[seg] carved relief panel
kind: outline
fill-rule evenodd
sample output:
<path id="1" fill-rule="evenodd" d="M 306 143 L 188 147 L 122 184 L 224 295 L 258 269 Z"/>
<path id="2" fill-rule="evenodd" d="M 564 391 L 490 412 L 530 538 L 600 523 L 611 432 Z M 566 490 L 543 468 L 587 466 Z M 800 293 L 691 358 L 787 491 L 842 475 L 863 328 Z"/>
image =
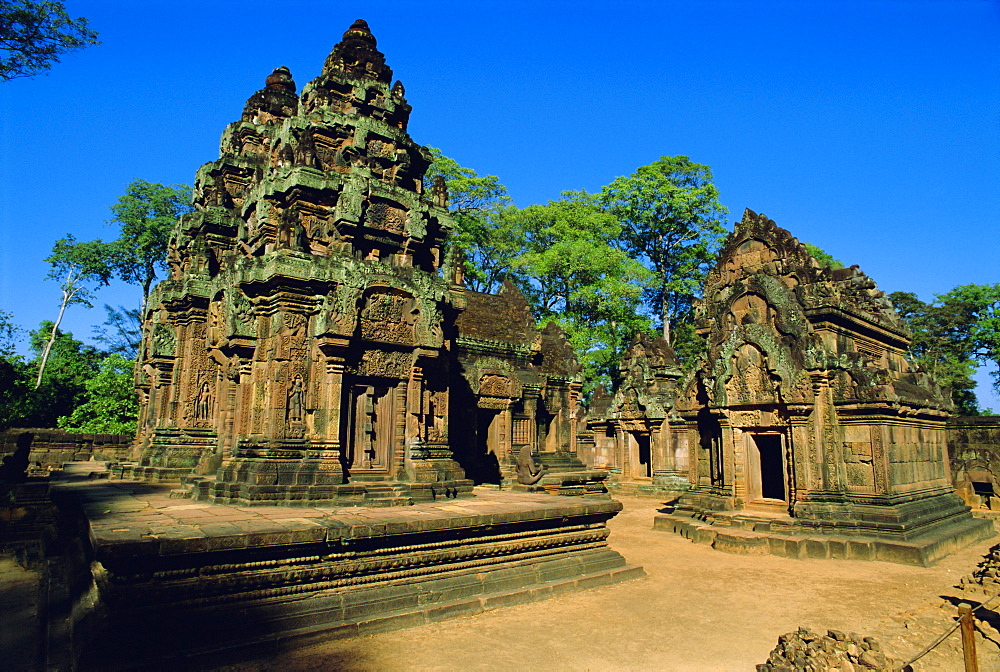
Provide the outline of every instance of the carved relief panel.
<path id="1" fill-rule="evenodd" d="M 398 234 L 404 233 L 407 219 L 407 211 L 402 208 L 394 206 L 384 202 L 377 201 L 370 204 L 366 210 L 365 219 L 365 223 L 370 227 Z"/>
<path id="2" fill-rule="evenodd" d="M 779 400 L 777 382 L 770 373 L 766 355 L 753 344 L 745 343 L 736 350 L 732 356 L 730 370 L 732 375 L 726 386 L 727 400 L 729 404 L 758 404 L 775 403 Z"/>
<path id="3" fill-rule="evenodd" d="M 413 345 L 416 325 L 419 318 L 419 310 L 414 299 L 409 295 L 392 289 L 378 289 L 369 292 L 366 297 L 360 315 L 361 337 L 367 340 L 403 345 Z"/>
<path id="4" fill-rule="evenodd" d="M 513 396 L 513 386 L 511 380 L 505 376 L 496 374 L 486 374 L 480 378 L 479 393 L 482 396 L 507 397 Z"/>

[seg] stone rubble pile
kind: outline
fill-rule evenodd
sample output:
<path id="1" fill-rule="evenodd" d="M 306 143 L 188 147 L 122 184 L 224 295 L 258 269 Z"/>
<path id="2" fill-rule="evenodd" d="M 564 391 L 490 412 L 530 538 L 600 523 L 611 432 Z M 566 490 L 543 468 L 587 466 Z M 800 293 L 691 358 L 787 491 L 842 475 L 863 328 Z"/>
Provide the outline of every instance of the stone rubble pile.
<path id="1" fill-rule="evenodd" d="M 824 672 L 836 670 L 843 672 L 867 671 L 896 672 L 902 669 L 902 661 L 886 656 L 879 642 L 871 637 L 863 637 L 855 633 L 848 634 L 837 630 L 829 630 L 825 636 L 801 627 L 796 631 L 784 634 L 778 638 L 778 644 L 769 655 L 768 661 L 756 666 L 757 672 Z"/>
<path id="2" fill-rule="evenodd" d="M 1000 593 L 1000 544 L 991 548 L 987 556 L 978 564 L 976 569 L 969 575 L 962 577 L 959 587 L 964 591 L 986 594 L 990 596 Z"/>

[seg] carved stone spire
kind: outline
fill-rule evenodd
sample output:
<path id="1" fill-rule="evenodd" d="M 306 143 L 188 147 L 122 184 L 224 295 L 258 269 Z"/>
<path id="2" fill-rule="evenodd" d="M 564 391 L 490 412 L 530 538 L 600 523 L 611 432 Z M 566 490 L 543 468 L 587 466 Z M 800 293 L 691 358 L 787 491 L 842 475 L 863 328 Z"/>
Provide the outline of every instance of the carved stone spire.
<path id="1" fill-rule="evenodd" d="M 349 78 L 360 79 L 371 79 L 388 84 L 392 79 L 392 71 L 385 63 L 385 57 L 376 47 L 377 41 L 370 31 L 366 21 L 358 18 L 344 34 L 341 42 L 335 46 L 324 65 L 323 74 L 329 74 L 333 71 L 339 71 Z"/>
<path id="2" fill-rule="evenodd" d="M 290 93 L 295 93 L 296 86 L 293 80 L 289 69 L 285 66 L 280 66 L 273 71 L 265 80 L 266 87 L 269 89 L 276 89 Z"/>
<path id="3" fill-rule="evenodd" d="M 294 115 L 298 108 L 298 98 L 296 94 L 296 86 L 289 69 L 285 65 L 275 69 L 265 80 L 265 88 L 255 93 L 245 104 L 242 120 L 254 123 L 267 123 L 287 118 Z"/>

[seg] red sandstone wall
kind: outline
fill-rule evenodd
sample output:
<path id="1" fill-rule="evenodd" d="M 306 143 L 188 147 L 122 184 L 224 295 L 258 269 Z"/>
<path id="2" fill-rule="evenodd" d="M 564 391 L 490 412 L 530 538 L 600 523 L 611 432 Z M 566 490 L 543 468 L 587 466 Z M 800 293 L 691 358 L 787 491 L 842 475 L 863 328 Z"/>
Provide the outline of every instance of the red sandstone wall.
<path id="1" fill-rule="evenodd" d="M 989 508 L 1000 511 L 1000 416 L 984 416 L 982 417 L 958 417 L 950 419 L 947 426 L 948 445 L 952 479 L 960 496 L 973 508 Z M 974 490 L 972 482 L 991 483 L 996 497 L 979 496 Z"/>
<path id="2" fill-rule="evenodd" d="M 127 456 L 129 446 L 135 437 L 128 435 L 96 434 L 79 434 L 51 428 L 10 428 L 0 434 L 0 456 L 14 453 L 20 441 L 30 446 L 29 461 L 39 463 L 43 466 L 58 465 L 71 461 L 89 460 L 104 461 L 119 461 Z M 22 438 L 26 433 L 30 438 Z"/>

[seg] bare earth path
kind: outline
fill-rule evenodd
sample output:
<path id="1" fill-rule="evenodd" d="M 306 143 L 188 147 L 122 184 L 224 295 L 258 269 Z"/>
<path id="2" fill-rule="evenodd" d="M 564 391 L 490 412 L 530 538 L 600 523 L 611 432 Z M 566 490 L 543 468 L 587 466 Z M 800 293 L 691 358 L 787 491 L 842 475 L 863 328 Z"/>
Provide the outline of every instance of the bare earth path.
<path id="1" fill-rule="evenodd" d="M 929 605 L 941 602 L 939 596 L 959 594 L 953 586 L 976 566 L 996 539 L 964 549 L 929 569 L 874 562 L 827 560 L 797 560 L 768 556 L 741 556 L 722 553 L 664 532 L 652 531 L 652 518 L 660 502 L 650 499 L 620 498 L 626 509 L 611 522 L 610 544 L 631 563 L 643 565 L 649 577 L 617 585 L 564 595 L 553 599 L 409 629 L 324 643 L 222 668 L 229 671 L 274 670 L 752 670 L 766 660 L 779 635 L 803 625 L 822 632 L 830 628 L 880 637 L 891 655 L 906 659 L 934 637 L 918 631 L 907 642 L 898 636 L 899 625 L 886 620 L 905 612 L 917 612 L 946 624 L 951 615 Z M 950 669 L 949 663 L 927 659 L 918 669 Z"/>

